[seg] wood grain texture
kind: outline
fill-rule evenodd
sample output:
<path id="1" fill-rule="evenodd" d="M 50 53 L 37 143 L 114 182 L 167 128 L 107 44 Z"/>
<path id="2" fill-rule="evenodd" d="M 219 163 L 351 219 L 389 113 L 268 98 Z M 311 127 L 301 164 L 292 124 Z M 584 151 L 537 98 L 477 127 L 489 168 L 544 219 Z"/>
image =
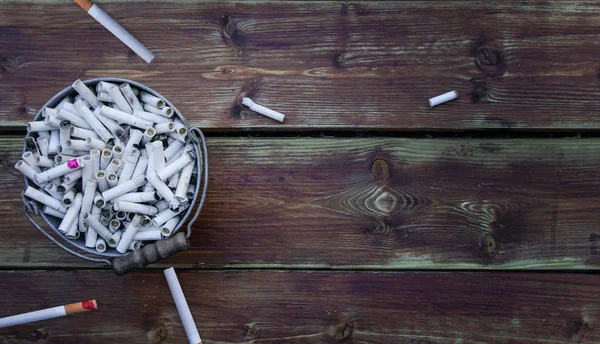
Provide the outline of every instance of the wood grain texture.
<path id="1" fill-rule="evenodd" d="M 158 55 L 149 66 L 74 4 L 40 1 L 31 3 L 6 2 L 0 3 L 0 95 L 0 126 L 5 127 L 22 127 L 45 101 L 75 79 L 108 76 L 131 78 L 144 83 L 166 96 L 196 125 L 209 130 L 249 129 L 262 130 L 362 129 L 399 130 L 460 130 L 494 128 L 541 129 L 599 129 L 600 125 L 597 109 L 600 104 L 600 67 L 596 58 L 600 53 L 597 37 L 600 32 L 600 3 L 528 1 L 486 2 L 242 2 L 234 3 L 177 1 L 146 3 L 142 2 L 103 1 L 101 6 L 136 37 Z M 239 107 L 239 98 L 244 95 L 287 115 L 284 125 Z M 434 109 L 428 108 L 427 99 L 453 89 L 458 91 L 460 99 Z"/>
<path id="2" fill-rule="evenodd" d="M 244 273 L 194 272 L 178 272 L 178 276 L 204 343 L 210 344 L 251 343 L 517 343 L 599 343 L 600 282 L 596 276 L 581 274 L 491 273 L 366 273 L 248 272 Z M 181 323 L 162 272 L 133 273 L 124 277 L 115 277 L 111 272 L 72 272 L 2 271 L 0 275 L 0 283 L 4 296 L 0 300 L 0 316 L 96 297 L 99 307 L 97 311 L 10 328 L 0 329 L 0 343 L 19 343 L 187 343 Z"/>
<path id="3" fill-rule="evenodd" d="M 271 139 L 209 138 L 210 180 L 206 205 L 193 231 L 190 250 L 176 255 L 164 264 L 200 268 L 341 268 L 364 269 L 596 269 L 600 264 L 599 234 L 597 225 L 600 221 L 599 139 L 556 140 L 552 139 L 366 139 Z M 5 167 L 0 173 L 2 201 L 0 230 L 4 233 L 0 246 L 0 265 L 7 267 L 46 267 L 91 266 L 60 251 L 28 225 L 21 214 L 22 205 L 18 196 L 23 187 L 21 176 L 12 166 L 18 158 L 22 138 L 0 140 L 0 156 Z"/>

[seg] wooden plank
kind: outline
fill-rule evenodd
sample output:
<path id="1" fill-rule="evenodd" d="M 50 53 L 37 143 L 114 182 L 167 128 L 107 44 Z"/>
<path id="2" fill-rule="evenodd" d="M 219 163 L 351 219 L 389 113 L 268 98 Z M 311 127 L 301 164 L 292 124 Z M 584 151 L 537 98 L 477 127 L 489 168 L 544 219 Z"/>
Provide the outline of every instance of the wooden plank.
<path id="1" fill-rule="evenodd" d="M 122 1 L 102 1 L 102 7 L 158 55 L 154 63 L 147 65 L 75 5 L 41 0 L 32 3 L 4 2 L 0 6 L 3 15 L 0 19 L 0 117 L 2 127 L 21 127 L 47 99 L 77 78 L 119 76 L 138 80 L 159 91 L 176 104 L 194 125 L 219 130 L 250 128 L 263 130 L 332 129 L 435 130 L 501 128 L 536 129 L 599 129 L 600 123 L 596 111 L 600 103 L 597 32 L 600 21 L 600 4 L 563 2 L 367 2 L 270 2 L 234 3 L 177 1 L 130 4 Z M 245 110 L 241 112 L 237 102 L 244 94 L 287 115 L 284 125 Z M 434 109 L 428 107 L 427 98 L 454 89 L 459 92 L 461 99 Z"/>
<path id="2" fill-rule="evenodd" d="M 457 269 L 467 268 L 490 269 L 596 269 L 599 265 L 600 182 L 598 178 L 600 141 L 595 139 L 520 139 L 510 140 L 488 139 L 283 139 L 209 138 L 210 180 L 207 203 L 193 232 L 190 251 L 178 254 L 166 263 L 179 266 L 217 268 L 226 267 L 396 269 Z M 30 227 L 21 214 L 22 205 L 18 195 L 22 188 L 22 178 L 12 167 L 19 154 L 21 138 L 0 140 L 0 155 L 6 167 L 0 171 L 0 192 L 4 195 L 0 212 L 1 219 L 0 267 L 90 266 L 63 253 Z"/>
<path id="3" fill-rule="evenodd" d="M 204 342 L 208 344 L 249 343 L 373 343 L 590 343 L 599 341 L 600 283 L 597 276 L 582 274 L 488 273 L 359 273 L 254 272 L 234 273 L 210 272 L 179 272 L 178 276 Z M 9 328 L 0 329 L 0 342 L 10 344 L 44 341 L 66 343 L 188 343 L 166 282 L 161 272 L 142 272 L 116 278 L 111 272 L 19 271 L 1 271 L 0 282 L 4 295 L 0 300 L 0 317 L 90 298 L 97 298 L 99 311 Z"/>

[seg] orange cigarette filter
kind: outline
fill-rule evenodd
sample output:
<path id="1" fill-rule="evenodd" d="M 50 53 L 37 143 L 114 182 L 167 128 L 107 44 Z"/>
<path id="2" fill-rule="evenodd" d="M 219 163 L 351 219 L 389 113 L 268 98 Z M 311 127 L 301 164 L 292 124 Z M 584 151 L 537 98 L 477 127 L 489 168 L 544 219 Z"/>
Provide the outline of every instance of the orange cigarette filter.
<path id="1" fill-rule="evenodd" d="M 94 4 L 93 1 L 89 0 L 74 0 L 74 2 L 84 10 L 87 12 L 93 5 Z"/>
<path id="2" fill-rule="evenodd" d="M 90 300 L 86 301 L 80 302 L 64 305 L 65 310 L 68 315 L 85 312 L 98 309 L 97 303 L 96 300 Z"/>

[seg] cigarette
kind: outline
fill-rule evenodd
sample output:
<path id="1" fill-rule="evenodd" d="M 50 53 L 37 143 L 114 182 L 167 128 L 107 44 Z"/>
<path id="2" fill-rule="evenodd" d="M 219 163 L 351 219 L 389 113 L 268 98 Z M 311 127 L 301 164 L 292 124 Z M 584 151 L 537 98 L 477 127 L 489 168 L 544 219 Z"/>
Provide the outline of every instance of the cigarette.
<path id="1" fill-rule="evenodd" d="M 168 186 L 158 177 L 157 173 L 153 171 L 145 176 L 148 181 L 157 191 L 169 204 L 173 208 L 177 208 L 180 204 L 179 200 L 175 198 L 174 194 Z"/>
<path id="2" fill-rule="evenodd" d="M 127 213 L 122 211 L 120 211 L 116 213 L 115 218 L 121 221 L 124 221 L 127 217 Z"/>
<path id="3" fill-rule="evenodd" d="M 86 155 L 81 158 L 83 162 L 84 165 L 82 169 L 82 188 L 86 188 L 87 182 L 94 179 L 94 174 L 92 158 L 90 155 Z"/>
<path id="4" fill-rule="evenodd" d="M 145 111 L 159 115 L 169 118 L 170 118 L 174 115 L 172 108 L 168 107 L 158 108 L 149 104 L 145 103 L 143 106 Z"/>
<path id="5" fill-rule="evenodd" d="M 183 124 L 181 123 L 175 123 L 175 129 L 173 132 L 169 133 L 169 136 L 177 140 L 185 143 L 186 141 L 187 130 Z"/>
<path id="6" fill-rule="evenodd" d="M 118 219 L 111 219 L 109 223 L 109 225 L 108 229 L 113 233 L 117 232 L 119 229 L 121 225 L 121 221 Z"/>
<path id="7" fill-rule="evenodd" d="M 184 146 L 185 145 L 183 142 L 179 141 L 175 141 L 171 143 L 170 143 L 168 147 L 164 150 L 164 156 L 166 160 L 167 161 L 168 161 L 176 155 L 176 153 L 181 152 L 181 150 Z"/>
<path id="8" fill-rule="evenodd" d="M 157 214 L 152 220 L 152 225 L 158 227 L 162 226 L 164 224 L 168 221 L 181 213 L 187 209 L 187 207 L 182 206 L 176 211 L 169 209 L 164 210 Z"/>
<path id="9" fill-rule="evenodd" d="M 131 177 L 132 178 L 134 178 L 144 174 L 146 171 L 148 164 L 148 158 L 146 157 L 140 156 L 136 165 L 133 173 Z"/>
<path id="10" fill-rule="evenodd" d="M 140 151 L 137 149 L 133 149 L 131 154 L 129 156 L 125 162 L 121 172 L 120 177 L 118 184 L 120 185 L 125 183 L 131 179 L 133 173 L 140 155 Z"/>
<path id="11" fill-rule="evenodd" d="M 101 102 L 107 102 L 111 103 L 115 101 L 113 99 L 108 92 L 98 92 L 97 95 L 97 99 Z"/>
<path id="12" fill-rule="evenodd" d="M 77 181 L 71 183 L 63 182 L 57 186 L 57 191 L 63 193 L 65 193 L 73 188 L 74 188 L 77 183 Z"/>
<path id="13" fill-rule="evenodd" d="M 80 115 L 92 128 L 101 138 L 104 142 L 108 142 L 114 136 L 104 126 L 96 116 L 90 111 L 88 107 L 84 105 L 82 101 L 78 101 L 74 103 L 74 106 Z"/>
<path id="14" fill-rule="evenodd" d="M 36 161 L 35 157 L 32 152 L 31 152 L 27 151 L 29 152 L 24 152 L 21 157 L 23 161 L 33 169 L 36 173 L 40 173 L 41 171 L 41 169 L 36 165 Z"/>
<path id="15" fill-rule="evenodd" d="M 82 215 L 82 220 L 83 218 L 84 222 L 88 224 L 89 228 L 90 228 L 97 232 L 97 234 L 101 237 L 106 240 L 109 240 L 113 235 L 114 234 L 100 222 L 101 221 L 88 213 L 86 213 Z"/>
<path id="16" fill-rule="evenodd" d="M 117 172 L 121 166 L 122 165 L 122 161 L 120 159 L 116 158 L 113 158 L 104 171 L 107 173 L 113 173 L 113 172 L 118 174 Z M 114 157 L 114 153 L 113 152 L 113 157 Z"/>
<path id="17" fill-rule="evenodd" d="M 131 114 L 133 113 L 133 109 L 132 108 L 126 99 L 121 92 L 120 88 L 115 85 L 108 88 L 108 94 L 112 97 L 113 101 L 121 111 Z"/>
<path id="18" fill-rule="evenodd" d="M 134 116 L 138 117 L 151 122 L 156 123 L 165 123 L 170 122 L 170 118 L 161 115 L 150 112 L 145 111 L 142 109 L 143 110 L 139 110 L 135 109 L 133 113 Z"/>
<path id="19" fill-rule="evenodd" d="M 83 197 L 80 212 L 81 215 L 85 213 L 92 213 L 92 208 L 94 204 L 94 198 L 96 194 L 97 184 L 96 180 L 91 179 L 87 181 L 83 190 Z"/>
<path id="20" fill-rule="evenodd" d="M 99 139 L 89 137 L 85 139 L 84 144 L 85 145 L 87 149 L 97 149 L 101 150 L 105 149 L 109 147 L 106 143 Z"/>
<path id="21" fill-rule="evenodd" d="M 37 181 L 36 176 L 37 174 L 35 170 L 29 165 L 22 160 L 20 160 L 15 164 L 15 168 L 20 172 L 27 178 L 32 181 L 35 185 L 40 186 L 40 183 Z"/>
<path id="22" fill-rule="evenodd" d="M 72 113 L 63 109 L 59 109 L 57 113 L 57 117 L 62 120 L 69 121 L 71 125 L 85 129 L 92 129 L 91 125 L 83 118 L 80 115 Z"/>
<path id="23" fill-rule="evenodd" d="M 432 98 L 428 100 L 430 107 L 433 107 L 438 105 L 458 98 L 458 96 L 457 92 L 453 90 L 453 91 L 448 92 L 438 96 Z"/>
<path id="24" fill-rule="evenodd" d="M 174 161 L 163 169 L 157 172 L 159 178 L 164 181 L 171 176 L 184 168 L 188 164 L 193 161 L 193 156 L 191 151 L 187 151 Z"/>
<path id="25" fill-rule="evenodd" d="M 190 185 L 188 188 L 186 195 L 188 199 L 188 200 L 192 200 L 194 196 L 195 187 L 194 185 Z"/>
<path id="26" fill-rule="evenodd" d="M 100 158 L 100 169 L 103 170 L 107 167 L 109 163 L 112 159 L 112 150 L 110 149 L 104 149 L 103 151 L 102 149 L 102 154 Z"/>
<path id="27" fill-rule="evenodd" d="M 152 204 L 160 211 L 158 212 L 162 212 L 168 209 L 169 209 L 169 205 L 167 201 L 163 199 L 162 199 Z"/>
<path id="28" fill-rule="evenodd" d="M 154 107 L 161 109 L 165 107 L 165 102 L 164 100 L 146 92 L 142 92 L 141 91 L 140 96 L 141 101 Z"/>
<path id="29" fill-rule="evenodd" d="M 62 200 L 62 204 L 66 207 L 70 207 L 73 203 L 74 199 L 75 199 L 76 191 L 73 187 L 72 189 L 68 190 L 63 196 Z"/>
<path id="30" fill-rule="evenodd" d="M 152 160 L 153 164 L 153 171 L 162 171 L 165 167 L 165 162 L 163 145 L 162 141 L 155 141 L 150 144 L 146 144 L 146 150 L 149 156 L 149 161 Z"/>
<path id="31" fill-rule="evenodd" d="M 134 146 L 139 144 L 143 136 L 143 134 L 140 130 L 132 129 L 134 130 L 130 130 L 130 136 L 128 141 L 123 150 L 122 155 L 122 156 L 129 157 L 132 151 L 135 147 Z"/>
<path id="32" fill-rule="evenodd" d="M 36 121 L 32 122 L 28 122 L 26 126 L 28 131 L 31 132 L 48 131 L 56 129 L 53 125 L 50 124 L 45 121 Z"/>
<path id="33" fill-rule="evenodd" d="M 128 83 L 124 83 L 119 86 L 121 91 L 121 92 L 133 110 L 143 110 L 143 108 L 137 97 Z"/>
<path id="34" fill-rule="evenodd" d="M 113 206 L 116 211 L 124 211 L 126 212 L 146 215 L 155 215 L 158 213 L 158 209 L 154 206 L 137 203 L 125 201 L 116 201 Z"/>
<path id="35" fill-rule="evenodd" d="M 45 117 L 44 121 L 46 124 L 55 128 L 60 128 L 60 123 L 63 121 L 56 116 L 50 114 Z"/>
<path id="36" fill-rule="evenodd" d="M 71 225 L 70 229 L 65 233 L 65 236 L 69 239 L 73 240 L 77 240 L 80 236 L 81 235 L 78 229 L 78 222 L 76 221 L 74 221 Z"/>
<path id="37" fill-rule="evenodd" d="M 94 111 L 94 114 L 103 125 L 114 135 L 115 139 L 124 140 L 128 140 L 128 133 L 115 121 L 100 114 L 100 107 Z"/>
<path id="38" fill-rule="evenodd" d="M 169 188 L 173 189 L 177 189 L 176 188 L 179 182 L 180 174 L 182 173 L 177 173 L 173 175 L 168 179 L 168 184 Z"/>
<path id="39" fill-rule="evenodd" d="M 98 238 L 95 245 L 95 248 L 97 252 L 102 253 L 106 251 L 106 245 L 107 247 L 105 240 L 101 238 Z"/>
<path id="40" fill-rule="evenodd" d="M 47 206 L 46 204 L 43 209 L 43 213 L 47 214 L 48 215 L 53 216 L 58 218 L 63 219 L 66 214 L 64 213 Z"/>
<path id="41" fill-rule="evenodd" d="M 116 84 L 104 81 L 101 81 L 96 84 L 96 91 L 97 93 L 104 92 L 108 92 L 108 88 L 113 87 L 111 86 L 116 86 Z"/>
<path id="42" fill-rule="evenodd" d="M 136 241 L 152 241 L 161 240 L 162 238 L 161 230 L 146 230 L 144 231 L 139 231 L 133 236 L 133 240 Z"/>
<path id="43" fill-rule="evenodd" d="M 52 197 L 51 196 L 40 191 L 30 186 L 25 189 L 24 195 L 41 203 L 61 212 L 65 213 L 67 212 L 67 208 L 63 206 L 61 201 Z"/>
<path id="44" fill-rule="evenodd" d="M 54 161 L 46 156 L 39 156 L 35 157 L 35 164 L 40 167 L 50 168 L 54 165 Z"/>
<path id="45" fill-rule="evenodd" d="M 119 180 L 116 173 L 112 172 L 108 173 L 106 178 L 110 188 L 112 188 L 116 186 L 118 184 Z"/>
<path id="46" fill-rule="evenodd" d="M 139 229 L 140 225 L 141 217 L 140 215 L 136 215 L 131 222 L 127 227 L 122 235 L 119 243 L 116 248 L 117 252 L 124 253 L 129 249 L 129 246 L 133 240 L 133 238 Z"/>
<path id="47" fill-rule="evenodd" d="M 87 139 L 88 137 L 96 139 L 100 139 L 100 137 L 95 131 L 81 128 L 74 126 L 71 129 L 70 136 L 73 137 L 80 139 Z"/>
<path id="48" fill-rule="evenodd" d="M 62 148 L 66 148 L 67 144 L 67 141 L 71 140 L 70 139 L 70 130 L 72 126 L 67 122 L 61 122 L 61 124 L 59 130 L 59 141 L 60 145 L 59 148 L 59 152 L 60 152 Z"/>
<path id="49" fill-rule="evenodd" d="M 285 115 L 282 114 L 278 112 L 257 104 L 251 99 L 245 96 L 242 100 L 242 104 L 246 106 L 251 110 L 270 118 L 280 122 L 284 122 Z"/>
<path id="50" fill-rule="evenodd" d="M 163 270 L 174 300 L 189 342 L 191 344 L 201 344 L 202 341 L 197 329 L 190 310 L 175 272 L 173 268 Z"/>
<path id="51" fill-rule="evenodd" d="M 64 146 L 66 149 L 74 151 L 83 151 L 88 150 L 91 148 L 90 147 L 86 145 L 86 141 L 82 140 L 73 140 L 70 139 L 66 140 L 66 146 Z"/>
<path id="52" fill-rule="evenodd" d="M 175 195 L 181 201 L 187 201 L 187 192 L 190 182 L 194 168 L 194 163 L 190 163 L 184 167 L 179 177 L 179 181 L 176 188 Z"/>
<path id="53" fill-rule="evenodd" d="M 104 170 L 100 170 L 96 172 L 95 178 L 98 186 L 98 189 L 101 193 L 110 189 L 110 187 L 106 178 L 106 174 Z"/>
<path id="54" fill-rule="evenodd" d="M 96 247 L 96 243 L 98 239 L 97 233 L 93 230 L 94 229 L 88 228 L 85 234 L 85 246 L 89 248 L 94 248 Z"/>
<path id="55" fill-rule="evenodd" d="M 75 198 L 65 215 L 58 228 L 58 229 L 64 233 L 70 232 L 73 234 L 72 228 L 73 224 L 77 225 L 77 218 L 80 212 L 83 197 L 81 193 L 78 193 Z"/>
<path id="56" fill-rule="evenodd" d="M 98 308 L 96 300 L 90 300 L 66 305 L 49 308 L 32 312 L 25 313 L 8 317 L 0 318 L 0 328 L 24 324 L 43 320 L 65 316 L 97 309 Z"/>
<path id="57" fill-rule="evenodd" d="M 117 197 L 132 191 L 145 184 L 145 179 L 143 175 L 130 180 L 111 189 L 104 191 L 102 195 L 105 201 L 108 202 L 112 200 Z"/>
<path id="58" fill-rule="evenodd" d="M 144 129 L 148 128 L 153 126 L 153 123 L 125 112 L 102 105 L 100 108 L 100 114 L 116 121 L 119 123 L 123 123 L 128 124 L 132 126 Z"/>
<path id="59" fill-rule="evenodd" d="M 83 163 L 77 159 L 72 159 L 66 163 L 57 166 L 40 173 L 36 174 L 36 180 L 40 183 L 47 182 L 67 174 L 81 168 Z"/>
<path id="60" fill-rule="evenodd" d="M 122 235 L 122 232 L 120 231 L 116 231 L 107 241 L 108 246 L 112 248 L 116 248 L 121 239 Z"/>
<path id="61" fill-rule="evenodd" d="M 58 147 L 60 143 L 59 138 L 60 135 L 58 130 L 54 130 L 50 131 L 50 137 L 48 150 L 48 154 L 53 155 L 51 154 L 56 154 L 58 151 Z"/>
<path id="62" fill-rule="evenodd" d="M 169 237 L 172 233 L 174 229 L 177 225 L 179 222 L 179 217 L 176 216 L 168 221 L 163 225 L 161 230 L 164 237 Z"/>
<path id="63" fill-rule="evenodd" d="M 100 171 L 100 161 L 101 151 L 97 149 L 94 149 L 90 150 L 90 155 L 92 159 L 92 174 L 94 177 L 96 173 L 99 169 Z"/>
<path id="64" fill-rule="evenodd" d="M 118 197 L 113 200 L 116 204 L 117 201 L 123 201 L 137 203 L 142 203 L 153 202 L 157 200 L 157 196 L 155 192 L 135 192 L 126 194 L 123 195 Z"/>
<path id="65" fill-rule="evenodd" d="M 112 149 L 113 160 L 114 159 L 120 159 L 122 156 L 123 150 L 124 148 L 120 145 L 116 144 Z"/>
<path id="66" fill-rule="evenodd" d="M 154 59 L 155 55 L 121 26 L 111 17 L 107 14 L 97 5 L 90 0 L 74 0 L 78 5 L 127 46 L 143 59 L 146 63 L 150 63 Z"/>
<path id="67" fill-rule="evenodd" d="M 52 183 L 48 183 L 43 189 L 46 193 L 50 194 L 50 196 L 54 197 L 54 198 L 62 200 L 64 195 L 63 193 L 58 192 L 57 185 L 56 185 Z"/>
<path id="68" fill-rule="evenodd" d="M 69 160 L 76 159 L 77 157 L 73 155 L 63 154 L 57 154 L 56 156 L 55 154 L 54 160 L 55 164 L 62 164 L 68 162 Z M 59 148 L 61 147 L 59 146 L 58 146 Z"/>
<path id="69" fill-rule="evenodd" d="M 162 123 L 158 123 L 154 125 L 154 129 L 156 134 L 170 133 L 175 131 L 175 124 L 172 122 L 164 122 Z"/>
<path id="70" fill-rule="evenodd" d="M 63 181 L 68 183 L 72 183 L 77 181 L 77 180 L 81 179 L 82 175 L 82 169 L 80 169 L 63 176 Z"/>
<path id="71" fill-rule="evenodd" d="M 156 134 L 155 130 L 152 128 L 147 128 L 144 132 L 144 134 L 141 142 L 144 144 L 148 143 L 153 139 Z"/>
<path id="72" fill-rule="evenodd" d="M 128 249 L 132 251 L 139 250 L 141 247 L 141 242 L 139 241 L 132 241 L 129 246 Z"/>
<path id="73" fill-rule="evenodd" d="M 73 89 L 84 99 L 94 108 L 96 108 L 100 106 L 101 105 L 94 94 L 82 81 L 78 79 L 78 80 L 74 81 L 72 85 Z M 75 107 L 77 108 L 76 104 Z"/>

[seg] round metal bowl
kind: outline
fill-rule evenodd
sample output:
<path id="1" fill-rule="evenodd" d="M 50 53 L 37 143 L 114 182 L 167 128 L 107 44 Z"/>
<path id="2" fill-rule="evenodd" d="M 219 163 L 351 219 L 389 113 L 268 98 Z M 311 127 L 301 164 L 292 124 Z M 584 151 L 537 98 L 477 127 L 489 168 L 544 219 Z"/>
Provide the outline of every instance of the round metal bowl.
<path id="1" fill-rule="evenodd" d="M 198 128 L 191 128 L 184 117 L 171 102 L 152 89 L 140 83 L 131 80 L 119 78 L 97 78 L 84 81 L 87 86 L 94 89 L 97 83 L 101 81 L 116 83 L 128 83 L 133 87 L 154 95 L 165 100 L 167 106 L 171 107 L 174 111 L 175 115 L 183 122 L 187 129 L 194 147 L 196 155 L 197 176 L 194 195 L 190 205 L 171 235 L 172 238 L 180 229 L 188 219 L 191 214 L 198 199 L 200 199 L 200 203 L 193 217 L 188 224 L 188 231 L 186 237 L 191 236 L 191 226 L 197 217 L 202 207 L 206 193 L 208 176 L 208 172 L 206 148 L 204 136 Z M 60 219 L 47 215 L 40 211 L 37 212 L 50 227 L 51 227 L 55 234 L 76 248 L 89 254 L 110 258 L 115 258 L 124 256 L 130 253 L 121 253 L 112 248 L 107 247 L 106 251 L 102 253 L 98 252 L 94 248 L 89 248 L 84 245 L 85 240 L 83 234 L 79 239 L 75 240 L 68 239 L 58 228 L 60 224 Z M 43 234 L 60 247 L 72 254 L 81 258 L 96 262 L 103 262 L 111 264 L 109 260 L 93 258 L 74 251 L 60 242 L 55 238 L 40 227 L 30 216 L 27 204 L 36 201 L 29 201 L 23 198 L 26 203 L 25 210 L 25 214 L 29 221 Z M 44 104 L 37 113 L 34 119 L 36 121 L 43 120 L 42 115 L 42 109 L 45 107 L 54 107 L 65 97 L 71 95 L 76 95 L 77 93 L 70 85 L 58 93 Z M 30 185 L 28 179 L 24 177 L 26 187 Z M 29 131 L 26 137 L 35 137 Z M 27 146 L 25 143 L 23 152 L 27 151 Z"/>

